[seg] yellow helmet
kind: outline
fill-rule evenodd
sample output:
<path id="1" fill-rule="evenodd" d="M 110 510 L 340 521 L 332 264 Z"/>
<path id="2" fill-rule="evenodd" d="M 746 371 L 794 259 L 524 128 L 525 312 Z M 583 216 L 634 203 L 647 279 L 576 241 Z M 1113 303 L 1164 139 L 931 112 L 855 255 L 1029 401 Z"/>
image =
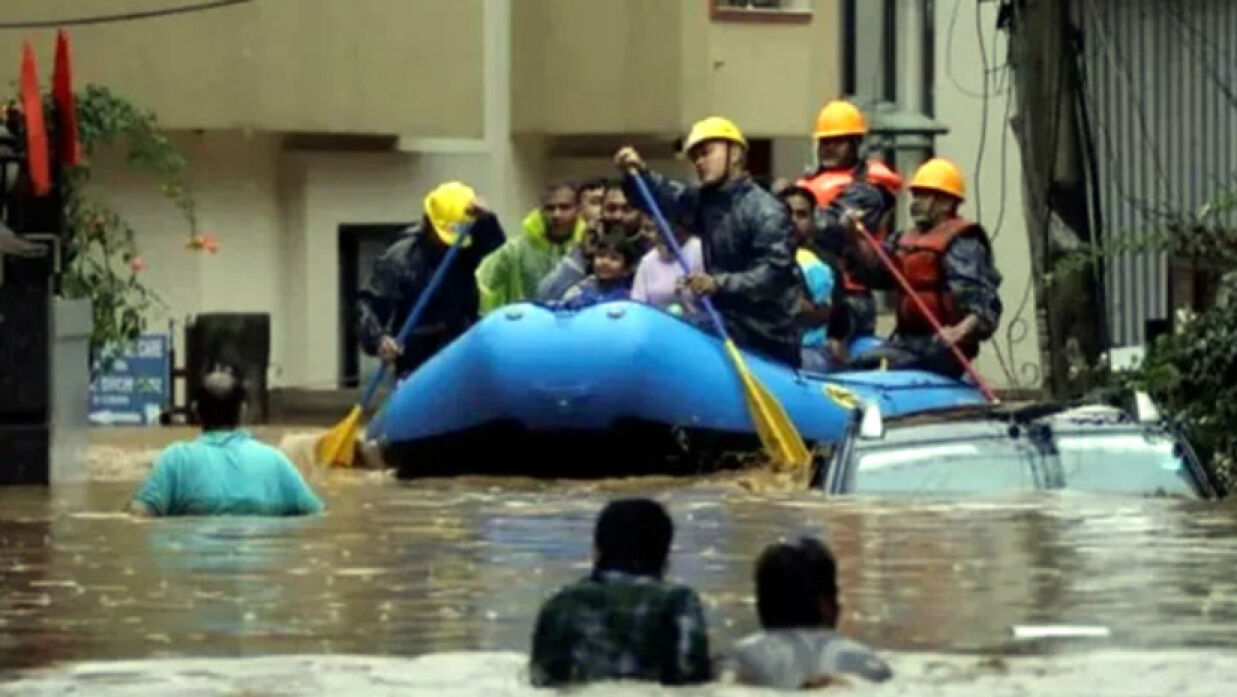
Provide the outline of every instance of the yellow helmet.
<path id="1" fill-rule="evenodd" d="M 738 144 L 746 149 L 748 144 L 744 136 L 735 123 L 723 117 L 711 116 L 696 122 L 692 127 L 683 145 L 683 152 L 690 152 L 696 145 L 709 140 L 724 140 Z"/>
<path id="2" fill-rule="evenodd" d="M 816 119 L 813 135 L 814 139 L 845 137 L 861 137 L 867 134 L 868 128 L 862 112 L 852 103 L 842 100 L 835 100 L 826 104 L 819 112 Z"/>
<path id="3" fill-rule="evenodd" d="M 444 182 L 427 194 L 424 200 L 424 211 L 434 231 L 443 242 L 449 245 L 454 244 L 469 217 L 468 208 L 476 197 L 475 191 L 470 187 L 458 181 Z M 471 243 L 471 239 L 466 239 L 464 243 L 466 246 Z"/>
<path id="4" fill-rule="evenodd" d="M 923 189 L 945 193 L 953 196 L 960 200 L 965 200 L 965 181 L 961 170 L 951 162 L 943 158 L 936 157 L 925 162 L 916 170 L 909 187 L 913 191 L 917 189 Z"/>

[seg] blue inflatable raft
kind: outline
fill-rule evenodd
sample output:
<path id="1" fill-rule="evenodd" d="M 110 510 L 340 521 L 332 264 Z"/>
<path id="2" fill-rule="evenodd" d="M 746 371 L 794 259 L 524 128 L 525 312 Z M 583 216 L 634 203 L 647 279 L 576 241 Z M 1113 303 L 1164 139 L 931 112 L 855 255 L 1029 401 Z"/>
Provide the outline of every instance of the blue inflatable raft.
<path id="1" fill-rule="evenodd" d="M 385 457 L 404 476 L 469 472 L 605 474 L 709 468 L 720 453 L 759 448 L 739 380 L 717 338 L 655 308 L 634 302 L 613 302 L 569 313 L 523 302 L 494 311 L 396 386 L 383 410 L 371 421 L 367 436 L 378 441 Z M 838 440 L 858 401 L 878 401 L 886 414 L 898 414 L 939 407 L 983 403 L 983 396 L 968 383 L 918 371 L 807 373 L 746 353 L 750 369 L 782 403 L 808 444 Z"/>

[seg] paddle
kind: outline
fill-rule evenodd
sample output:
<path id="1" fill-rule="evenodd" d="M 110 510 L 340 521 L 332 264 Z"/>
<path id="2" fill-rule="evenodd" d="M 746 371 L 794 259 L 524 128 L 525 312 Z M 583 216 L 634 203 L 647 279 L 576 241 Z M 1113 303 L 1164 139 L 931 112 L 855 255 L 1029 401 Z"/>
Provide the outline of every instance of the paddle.
<path id="1" fill-rule="evenodd" d="M 387 361 L 382 361 L 379 368 L 371 379 L 360 402 L 352 408 L 346 417 L 334 427 L 320 437 L 315 447 L 315 455 L 320 464 L 338 467 L 352 467 L 354 462 L 356 434 L 363 411 L 369 406 L 388 369 Z M 457 237 L 434 272 L 425 288 L 420 294 L 398 333 L 396 341 L 402 346 L 418 323 L 428 304 L 472 229 L 468 225 Z"/>
<path id="2" fill-rule="evenodd" d="M 777 399 L 749 370 L 739 350 L 727 333 L 723 322 L 707 295 L 700 299 L 718 334 L 723 339 L 727 354 L 740 379 L 750 414 L 761 442 L 768 456 L 778 465 L 786 465 L 806 469 L 811 463 L 811 454 L 794 425 Z M 686 275 L 692 273 L 681 248 L 640 173 L 634 169 L 631 174 L 648 209 L 656 220 L 663 238 Z"/>
<path id="3" fill-rule="evenodd" d="M 972 364 L 955 344 L 944 339 L 942 326 L 936 317 L 910 285 L 908 281 L 889 257 L 881 245 L 866 228 L 863 223 L 856 220 L 857 229 L 877 255 L 885 269 L 892 275 L 904 291 L 912 300 L 918 309 L 933 327 L 937 334 L 949 347 L 966 372 L 976 383 L 981 392 L 989 402 L 995 404 L 1000 402 L 995 393 L 987 383 L 978 373 Z"/>

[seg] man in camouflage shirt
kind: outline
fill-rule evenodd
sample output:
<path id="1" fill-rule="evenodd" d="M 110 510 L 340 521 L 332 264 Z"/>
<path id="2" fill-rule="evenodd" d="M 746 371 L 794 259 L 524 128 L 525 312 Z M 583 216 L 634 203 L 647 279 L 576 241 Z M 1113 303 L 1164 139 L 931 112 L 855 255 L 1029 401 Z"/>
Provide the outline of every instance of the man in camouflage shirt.
<path id="1" fill-rule="evenodd" d="M 706 682 L 711 676 L 706 625 L 700 600 L 692 589 L 662 580 L 674 527 L 663 507 L 645 498 L 610 502 L 600 515 L 595 528 L 595 566 L 590 575 L 558 592 L 542 606 L 535 625 L 530 670 L 534 686 L 554 686 L 603 680 L 640 680 L 672 685 Z"/>

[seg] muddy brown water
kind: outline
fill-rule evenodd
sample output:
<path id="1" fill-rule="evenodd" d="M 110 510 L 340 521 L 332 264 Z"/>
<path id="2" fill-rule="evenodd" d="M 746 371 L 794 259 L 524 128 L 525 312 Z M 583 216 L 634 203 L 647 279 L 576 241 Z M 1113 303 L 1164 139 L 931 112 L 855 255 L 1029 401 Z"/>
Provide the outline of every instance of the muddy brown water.
<path id="1" fill-rule="evenodd" d="M 874 499 L 826 500 L 813 492 L 749 491 L 731 474 L 687 479 L 653 478 L 585 482 L 466 478 L 400 482 L 377 473 L 335 473 L 316 482 L 330 509 L 324 516 L 301 519 L 240 518 L 135 520 L 120 512 L 145 464 L 123 477 L 50 490 L 20 487 L 0 489 L 0 667 L 34 682 L 7 683 L 11 694 L 55 694 L 99 683 L 81 677 L 86 662 L 144 658 L 110 686 L 140 695 L 140 678 L 187 672 L 185 657 L 314 657 L 311 668 L 244 662 L 200 674 L 239 676 L 239 664 L 268 682 L 281 673 L 343 675 L 329 661 L 366 655 L 368 680 L 394 660 L 423 677 L 459 673 L 458 694 L 492 691 L 493 674 L 520 670 L 539 603 L 552 591 L 588 572 L 593 518 L 607 499 L 645 494 L 666 503 L 677 525 L 668 576 L 696 587 L 705 599 L 713 653 L 755 628 L 752 562 L 767 543 L 808 533 L 825 537 L 839 559 L 844 631 L 880 649 L 908 674 L 932 675 L 927 655 L 973 667 L 995 659 L 1048 661 L 1041 672 L 1027 669 L 1032 688 L 1083 655 L 1132 687 L 1151 685 L 1122 663 L 1131 655 L 1159 656 L 1188 686 L 1237 679 L 1237 508 L 1231 504 L 1072 495 L 1019 496 L 968 501 Z M 1107 639 L 1018 639 L 1014 626 L 1082 625 L 1108 628 Z M 302 694 L 285 683 L 277 689 L 244 688 L 255 694 Z M 463 668 L 413 668 L 464 659 Z M 1157 663 L 1149 658 L 1129 662 L 1142 671 Z"/>

